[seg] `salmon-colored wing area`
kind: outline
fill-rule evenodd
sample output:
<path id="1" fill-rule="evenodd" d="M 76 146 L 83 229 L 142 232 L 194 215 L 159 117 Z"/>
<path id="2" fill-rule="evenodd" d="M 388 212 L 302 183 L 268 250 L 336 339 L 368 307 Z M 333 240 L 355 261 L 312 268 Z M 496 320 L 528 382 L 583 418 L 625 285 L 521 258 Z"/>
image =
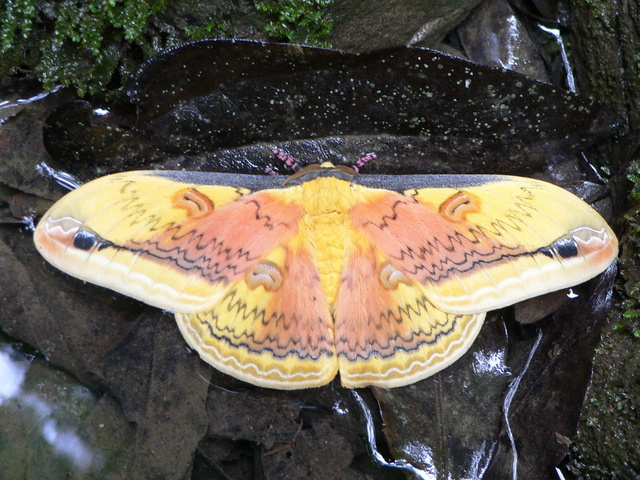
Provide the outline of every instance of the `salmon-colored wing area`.
<path id="1" fill-rule="evenodd" d="M 430 302 L 422 285 L 403 274 L 384 259 L 378 250 L 370 245 L 365 245 L 354 250 L 343 271 L 335 307 L 335 334 L 342 385 L 353 388 L 374 385 L 387 388 L 406 385 L 428 377 L 450 365 L 466 352 L 477 336 L 483 323 L 485 314 L 462 315 L 446 313 L 437 308 Z"/>
<path id="2" fill-rule="evenodd" d="M 318 270 L 307 250 L 284 247 L 277 249 L 262 262 L 253 267 L 248 277 L 232 283 L 226 290 L 214 308 L 197 314 L 175 314 L 179 327 L 189 344 L 199 352 L 203 359 L 220 370 L 248 382 L 270 388 L 287 389 L 309 388 L 326 384 L 336 376 L 338 368 L 333 335 L 333 322 L 320 283 Z"/>
<path id="3" fill-rule="evenodd" d="M 423 286 L 427 298 L 440 310 L 458 314 L 473 314 L 500 308 L 528 298 L 584 282 L 606 269 L 617 255 L 618 246 L 616 237 L 601 216 L 585 203 L 565 190 L 544 182 L 516 177 L 479 176 L 475 185 L 455 187 L 414 189 L 402 194 L 391 192 L 369 194 L 372 200 L 361 202 L 350 211 L 353 228 L 379 249 L 392 266 L 405 276 Z"/>

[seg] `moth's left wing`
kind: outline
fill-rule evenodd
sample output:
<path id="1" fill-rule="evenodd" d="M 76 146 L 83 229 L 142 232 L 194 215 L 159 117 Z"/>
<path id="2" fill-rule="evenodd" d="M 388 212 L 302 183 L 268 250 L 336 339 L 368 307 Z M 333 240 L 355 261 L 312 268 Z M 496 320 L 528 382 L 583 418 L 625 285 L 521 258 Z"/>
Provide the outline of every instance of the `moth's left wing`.
<path id="1" fill-rule="evenodd" d="M 286 196 L 273 197 L 266 193 L 251 194 L 248 189 L 235 186 L 206 184 L 209 174 L 171 172 L 141 171 L 122 173 L 99 178 L 80 187 L 59 200 L 41 219 L 34 234 L 34 241 L 41 254 L 56 267 L 76 277 L 114 290 L 163 309 L 186 313 L 203 311 L 215 304 L 227 285 L 245 274 L 250 267 L 278 245 L 285 243 L 297 234 L 297 223 L 303 212 L 301 208 L 286 203 Z"/>
<path id="2" fill-rule="evenodd" d="M 368 201 L 359 203 L 350 212 L 353 228 L 382 251 L 391 264 L 409 278 L 423 284 L 432 303 L 444 311 L 462 314 L 470 314 L 489 311 L 532 297 L 581 283 L 600 273 L 610 265 L 617 255 L 618 245 L 615 235 L 602 217 L 583 201 L 560 187 L 532 179 L 501 176 L 444 176 L 431 179 L 432 187 L 406 190 L 403 194 L 379 189 Z"/>

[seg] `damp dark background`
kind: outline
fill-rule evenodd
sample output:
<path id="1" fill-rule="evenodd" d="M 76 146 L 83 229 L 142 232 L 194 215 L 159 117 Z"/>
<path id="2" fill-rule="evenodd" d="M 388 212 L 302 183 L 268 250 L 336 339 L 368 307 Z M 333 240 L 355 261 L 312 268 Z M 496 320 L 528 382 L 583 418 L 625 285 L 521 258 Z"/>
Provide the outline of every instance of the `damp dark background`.
<path id="1" fill-rule="evenodd" d="M 637 165 L 639 11 L 637 3 L 622 1 L 375 1 L 193 2 L 58 2 L 7 1 L 1 8 L 0 166 L 0 479 L 182 478 L 205 479 L 433 479 L 631 479 L 640 476 L 638 348 L 637 210 Z M 110 172 L 140 168 L 173 168 L 261 174 L 267 166 L 287 175 L 270 150 L 277 146 L 307 164 L 324 160 L 349 164 L 371 150 L 378 156 L 365 173 L 506 173 L 541 178 L 567 187 L 601 211 L 622 238 L 621 262 L 601 276 L 573 290 L 579 296 L 569 302 L 564 291 L 490 314 L 472 350 L 449 369 L 415 385 L 392 390 L 364 389 L 354 394 L 336 382 L 316 390 L 282 392 L 253 387 L 217 372 L 199 360 L 182 339 L 171 315 L 74 279 L 45 264 L 33 247 L 30 224 L 66 191 L 60 183 L 87 180 Z M 331 46 L 347 53 L 240 42 L 223 45 L 206 41 L 148 60 L 161 51 L 195 40 L 220 37 Z M 406 45 L 432 48 L 442 53 L 405 49 Z"/>

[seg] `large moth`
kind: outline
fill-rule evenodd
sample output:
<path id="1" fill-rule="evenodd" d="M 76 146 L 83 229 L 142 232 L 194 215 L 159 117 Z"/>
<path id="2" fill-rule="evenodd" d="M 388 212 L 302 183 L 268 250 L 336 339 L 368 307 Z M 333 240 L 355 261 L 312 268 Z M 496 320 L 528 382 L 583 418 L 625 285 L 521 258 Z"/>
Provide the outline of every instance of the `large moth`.
<path id="1" fill-rule="evenodd" d="M 600 215 L 580 199 L 559 187 L 532 179 L 492 175 L 369 176 L 324 162 L 304 169 L 284 183 L 276 177 L 169 171 L 126 172 L 99 178 L 67 194 L 46 213 L 35 230 L 35 246 L 48 261 L 69 274 L 173 312 L 183 336 L 205 361 L 222 371 L 253 384 L 282 390 L 322 386 L 339 374 L 345 387 L 396 387 L 416 382 L 444 369 L 467 351 L 483 324 L 485 313 L 538 295 L 579 284 L 603 272 L 617 256 L 618 244 L 614 233 Z"/>

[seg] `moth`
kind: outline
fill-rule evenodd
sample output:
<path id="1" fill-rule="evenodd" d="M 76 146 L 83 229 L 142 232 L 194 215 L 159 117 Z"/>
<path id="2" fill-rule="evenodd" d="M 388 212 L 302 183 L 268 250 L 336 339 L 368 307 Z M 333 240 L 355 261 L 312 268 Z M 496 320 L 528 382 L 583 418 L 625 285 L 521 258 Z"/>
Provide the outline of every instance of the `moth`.
<path id="1" fill-rule="evenodd" d="M 54 266 L 74 276 L 174 312 L 181 334 L 202 359 L 221 371 L 255 385 L 279 389 L 299 389 L 327 385 L 339 372 L 342 385 L 350 388 L 367 386 L 396 387 L 419 381 L 447 367 L 466 352 L 480 331 L 486 313 L 525 299 L 582 283 L 604 271 L 617 257 L 618 240 L 603 218 L 587 204 L 562 188 L 533 179 L 493 175 L 434 175 L 388 176 L 358 175 L 354 170 L 325 163 L 307 167 L 283 182 L 276 177 L 172 171 L 142 171 L 121 173 L 96 179 L 67 194 L 44 215 L 34 233 L 36 248 Z"/>

